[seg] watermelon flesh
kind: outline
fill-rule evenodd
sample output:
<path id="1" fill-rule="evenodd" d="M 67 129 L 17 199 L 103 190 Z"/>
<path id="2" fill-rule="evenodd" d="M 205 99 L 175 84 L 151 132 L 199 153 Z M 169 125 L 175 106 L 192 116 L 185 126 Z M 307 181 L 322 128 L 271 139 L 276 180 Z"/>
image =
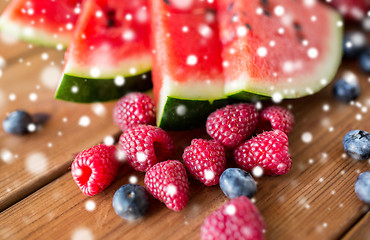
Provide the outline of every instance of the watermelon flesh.
<path id="1" fill-rule="evenodd" d="M 218 17 L 220 28 L 220 35 L 223 46 L 222 54 L 225 79 L 225 95 L 242 99 L 249 98 L 251 93 L 272 97 L 277 100 L 284 98 L 296 98 L 315 93 L 328 84 L 331 80 L 339 67 L 342 52 L 342 30 L 341 19 L 337 13 L 321 3 L 313 1 L 270 0 L 266 1 L 256 0 L 250 0 L 247 5 L 244 0 L 218 0 Z"/>
<path id="2" fill-rule="evenodd" d="M 205 1 L 195 0 L 190 8 L 176 8 L 176 4 L 170 1 L 156 0 L 151 1 L 152 30 L 151 34 L 153 47 L 153 65 L 152 72 L 154 95 L 157 106 L 157 125 L 163 128 L 170 129 L 177 129 L 186 128 L 198 122 L 201 123 L 203 118 L 207 116 L 212 109 L 212 106 L 216 106 L 219 99 L 224 99 L 224 84 L 222 71 L 221 48 L 221 43 L 219 39 L 218 26 L 216 18 L 216 9 L 215 4 L 210 1 Z M 171 123 L 178 123 L 178 125 L 171 125 Z"/>
<path id="3" fill-rule="evenodd" d="M 80 10 L 82 0 L 59 0 L 55 1 L 47 0 L 12 0 L 1 15 L 0 22 L 0 29 L 4 32 L 12 35 L 23 40 L 43 45 L 50 46 L 66 47 L 72 38 L 74 29 Z"/>
<path id="4" fill-rule="evenodd" d="M 152 63 L 149 39 L 150 26 L 149 21 L 149 11 L 147 8 L 147 0 L 128 0 L 124 1 L 114 0 L 87 0 L 84 5 L 80 18 L 77 23 L 75 35 L 66 53 L 63 75 L 55 98 L 79 102 L 86 102 L 105 101 L 115 99 L 121 97 L 125 92 L 135 90 L 145 90 L 151 87 L 150 78 L 147 73 L 151 68 Z M 73 87 L 76 91 L 70 91 Z"/>

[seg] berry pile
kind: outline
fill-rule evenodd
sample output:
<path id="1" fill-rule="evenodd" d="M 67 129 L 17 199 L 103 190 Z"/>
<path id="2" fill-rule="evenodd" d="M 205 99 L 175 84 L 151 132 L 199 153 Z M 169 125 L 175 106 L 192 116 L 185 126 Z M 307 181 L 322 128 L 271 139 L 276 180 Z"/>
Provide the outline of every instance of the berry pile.
<path id="1" fill-rule="evenodd" d="M 288 148 L 288 135 L 294 126 L 294 116 L 288 109 L 276 106 L 270 106 L 258 112 L 253 104 L 241 103 L 226 106 L 210 114 L 206 123 L 206 132 L 214 139 L 193 139 L 190 145 L 185 148 L 182 156 L 183 162 L 171 159 L 176 145 L 168 133 L 160 128 L 146 124 L 152 124 L 155 113 L 154 104 L 150 97 L 142 93 L 130 93 L 118 101 L 113 114 L 115 123 L 120 127 L 123 132 L 119 140 L 119 150 L 114 146 L 99 145 L 86 150 L 78 154 L 72 165 L 72 176 L 85 195 L 92 196 L 104 190 L 114 179 L 119 170 L 118 151 L 123 154 L 124 158 L 135 170 L 145 172 L 144 182 L 146 189 L 139 185 L 133 184 L 124 185 L 115 192 L 113 199 L 113 207 L 117 215 L 127 220 L 134 220 L 145 215 L 149 208 L 148 192 L 162 202 L 171 210 L 180 211 L 187 205 L 189 198 L 189 183 L 187 171 L 206 186 L 219 185 L 224 194 L 232 200 L 226 204 L 206 219 L 202 227 L 202 239 L 217 239 L 220 235 L 226 238 L 233 237 L 247 239 L 264 239 L 264 221 L 258 210 L 248 198 L 252 198 L 257 192 L 256 182 L 250 174 L 256 166 L 262 168 L 265 175 L 280 175 L 288 173 L 292 163 Z M 226 168 L 227 158 L 227 151 L 233 154 L 234 161 L 238 164 L 240 168 Z M 231 232 L 226 229 L 231 228 L 237 230 Z M 248 232 L 243 231 L 248 227 Z"/>

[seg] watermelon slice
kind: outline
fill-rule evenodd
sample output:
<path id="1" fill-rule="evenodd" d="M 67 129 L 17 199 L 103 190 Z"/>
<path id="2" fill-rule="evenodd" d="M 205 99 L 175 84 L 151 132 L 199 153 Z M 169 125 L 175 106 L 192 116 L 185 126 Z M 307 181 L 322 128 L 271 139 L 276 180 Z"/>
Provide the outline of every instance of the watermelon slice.
<path id="1" fill-rule="evenodd" d="M 224 84 L 222 72 L 221 47 L 218 34 L 218 25 L 216 20 L 215 5 L 207 1 L 195 0 L 189 8 L 176 8 L 181 5 L 181 1 L 176 5 L 176 1 L 151 0 L 152 30 L 152 42 L 154 50 L 152 77 L 157 110 L 157 125 L 165 129 L 178 130 L 196 126 L 203 122 L 211 111 L 223 104 L 224 92 Z"/>
<path id="2" fill-rule="evenodd" d="M 63 74 L 56 96 L 57 99 L 79 102 L 89 102 L 106 101 L 119 98 L 127 92 L 135 90 L 142 91 L 152 87 L 150 77 L 147 73 L 151 68 L 152 63 L 149 40 L 150 27 L 149 20 L 149 11 L 147 8 L 147 0 L 116 1 L 106 0 L 87 0 L 84 4 L 84 6 L 76 26 L 75 35 L 66 53 Z"/>
<path id="3" fill-rule="evenodd" d="M 250 97 L 251 93 L 272 97 L 277 100 L 284 98 L 296 98 L 315 93 L 328 84 L 332 79 L 341 61 L 342 47 L 342 24 L 340 16 L 327 6 L 314 0 L 307 1 L 301 0 L 294 1 L 290 0 L 250 0 L 246 5 L 244 0 L 218 0 L 218 18 L 220 26 L 220 34 L 223 45 L 222 57 L 224 61 L 225 89 L 226 95 L 244 99 Z"/>
<path id="4" fill-rule="evenodd" d="M 60 48 L 66 47 L 72 38 L 74 26 L 77 20 L 80 10 L 80 5 L 83 0 L 59 0 L 55 1 L 49 0 L 12 0 L 6 8 L 0 19 L 0 29 L 5 32 L 15 36 L 26 41 L 48 46 L 56 46 Z"/>

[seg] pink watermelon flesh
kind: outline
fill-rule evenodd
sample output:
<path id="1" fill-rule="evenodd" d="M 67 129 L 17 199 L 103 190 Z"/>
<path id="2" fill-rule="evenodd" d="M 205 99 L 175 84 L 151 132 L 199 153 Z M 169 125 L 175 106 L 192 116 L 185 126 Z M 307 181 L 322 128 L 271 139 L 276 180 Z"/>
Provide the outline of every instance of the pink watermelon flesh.
<path id="1" fill-rule="evenodd" d="M 225 95 L 242 98 L 250 97 L 250 93 L 276 97 L 276 99 L 301 97 L 318 91 L 330 82 L 337 70 L 341 57 L 342 25 L 340 17 L 333 10 L 318 2 L 312 1 L 270 0 L 266 1 L 256 0 L 250 0 L 247 5 L 244 0 L 219 0 L 218 5 L 219 12 L 218 17 L 220 28 L 220 34 L 223 47 L 222 55 L 224 63 L 225 85 Z"/>
<path id="2" fill-rule="evenodd" d="M 171 1 L 151 0 L 152 30 L 152 40 L 154 52 L 152 75 L 154 94 L 157 105 L 157 125 L 164 127 L 164 121 L 174 122 L 179 121 L 191 121 L 185 117 L 189 116 L 188 112 L 194 110 L 187 107 L 186 100 L 199 102 L 199 106 L 203 104 L 208 105 L 215 100 L 224 98 L 223 90 L 224 86 L 222 71 L 221 48 L 221 44 L 219 40 L 218 26 L 216 18 L 215 5 L 204 1 L 198 0 L 194 2 L 192 7 L 184 10 L 175 8 L 171 3 Z M 176 101 L 177 106 L 169 106 L 169 101 L 173 102 Z"/>
<path id="3" fill-rule="evenodd" d="M 143 80 L 141 74 L 148 72 L 151 68 L 151 56 L 149 38 L 150 26 L 149 11 L 147 8 L 147 0 L 116 1 L 106 0 L 89 0 L 84 3 L 84 7 L 76 26 L 76 31 L 73 39 L 65 55 L 65 62 L 62 79 L 57 94 L 57 98 L 73 101 L 79 101 L 86 102 L 111 100 L 121 96 L 126 92 L 125 87 L 129 82 L 130 86 L 130 90 L 136 90 L 134 85 L 139 85 L 144 81 L 151 80 L 145 76 Z M 79 90 L 78 94 L 74 94 L 70 89 L 75 85 L 78 85 Z M 84 84 L 85 79 L 89 79 L 91 84 Z M 114 81 L 120 78 L 119 82 L 115 86 Z M 137 84 L 131 81 L 138 81 Z M 99 91 L 99 95 L 94 93 Z M 82 93 L 85 97 L 80 97 Z M 117 86 L 120 90 L 116 90 Z"/>
<path id="4" fill-rule="evenodd" d="M 0 21 L 0 27 L 3 32 L 13 35 L 21 39 L 42 45 L 53 46 L 64 47 L 68 45 L 73 36 L 73 32 L 80 10 L 82 0 L 59 0 L 55 1 L 47 0 L 12 0 L 2 14 Z"/>

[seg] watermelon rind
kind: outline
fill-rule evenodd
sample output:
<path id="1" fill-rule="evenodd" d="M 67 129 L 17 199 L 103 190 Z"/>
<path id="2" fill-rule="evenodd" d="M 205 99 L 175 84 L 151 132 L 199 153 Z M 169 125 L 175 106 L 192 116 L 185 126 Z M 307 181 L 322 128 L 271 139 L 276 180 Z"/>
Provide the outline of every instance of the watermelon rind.
<path id="1" fill-rule="evenodd" d="M 269 97 L 273 97 L 274 94 L 278 94 L 282 98 L 290 99 L 302 97 L 316 93 L 326 86 L 334 79 L 342 59 L 342 50 L 343 28 L 342 26 L 337 24 L 342 22 L 342 17 L 333 10 L 329 15 L 331 23 L 331 32 L 326 34 L 325 38 L 328 42 L 327 46 L 330 48 L 325 53 L 325 57 L 322 61 L 317 63 L 315 70 L 301 76 L 294 77 L 296 83 L 287 81 L 283 82 L 279 82 L 279 84 L 275 86 L 270 85 L 270 81 L 262 81 L 259 79 L 253 80 L 246 74 L 226 84 L 225 85 L 225 95 L 229 97 L 244 100 L 249 100 L 252 94 L 263 98 L 263 96 Z"/>
<path id="2" fill-rule="evenodd" d="M 213 101 L 201 100 L 192 100 L 175 98 L 171 97 L 167 97 L 164 109 L 160 118 L 159 127 L 166 130 L 184 130 L 203 126 L 209 114 L 217 109 L 222 107 L 226 105 L 230 102 L 228 99 L 222 99 Z"/>
<path id="3" fill-rule="evenodd" d="M 67 47 L 70 41 L 70 37 L 65 37 L 56 34 L 52 36 L 47 32 L 43 31 L 40 29 L 36 29 L 29 26 L 25 27 L 13 21 L 8 19 L 5 17 L 0 17 L 0 31 L 4 33 L 26 42 L 32 43 L 48 47 L 56 47 L 63 49 Z"/>
<path id="4" fill-rule="evenodd" d="M 81 103 L 104 102 L 118 99 L 124 95 L 129 92 L 136 91 L 145 91 L 151 89 L 152 87 L 151 75 L 149 71 L 148 72 L 134 76 L 124 77 L 124 83 L 122 86 L 118 86 L 115 82 L 115 78 L 87 78 L 64 74 L 57 91 L 55 97 L 56 99 Z"/>

